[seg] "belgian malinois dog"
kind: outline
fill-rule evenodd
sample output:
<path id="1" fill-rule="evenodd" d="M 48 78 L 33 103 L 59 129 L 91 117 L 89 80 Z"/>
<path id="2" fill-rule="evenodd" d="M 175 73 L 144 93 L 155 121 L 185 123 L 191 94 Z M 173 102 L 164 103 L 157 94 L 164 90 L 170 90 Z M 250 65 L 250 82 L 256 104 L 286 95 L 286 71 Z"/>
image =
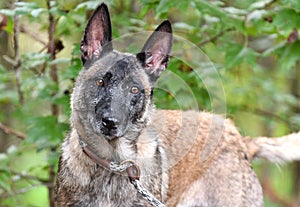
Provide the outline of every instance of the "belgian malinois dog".
<path id="1" fill-rule="evenodd" d="M 290 148 L 284 148 L 285 143 L 295 141 L 299 143 L 299 139 L 293 140 L 289 136 L 277 139 L 261 138 L 252 139 L 241 136 L 231 121 L 210 113 L 190 111 L 155 110 L 153 104 L 153 89 L 162 71 L 167 68 L 172 44 L 172 28 L 168 20 L 161 23 L 148 39 L 138 54 L 121 53 L 113 49 L 110 17 L 106 4 L 101 4 L 95 11 L 87 23 L 81 46 L 83 68 L 77 79 L 71 101 L 71 131 L 63 142 L 56 187 L 56 206 L 104 207 L 111 206 L 117 207 L 138 206 L 163 206 L 149 201 L 152 197 L 168 206 L 200 206 L 204 207 L 247 206 L 263 206 L 262 188 L 251 166 L 251 160 L 255 157 L 262 157 L 274 161 L 285 161 L 299 158 L 299 152 Z M 151 194 L 149 200 L 144 198 L 148 196 L 136 190 L 137 182 Z M 112 170 L 115 163 L 116 167 L 125 166 L 123 170 Z"/>

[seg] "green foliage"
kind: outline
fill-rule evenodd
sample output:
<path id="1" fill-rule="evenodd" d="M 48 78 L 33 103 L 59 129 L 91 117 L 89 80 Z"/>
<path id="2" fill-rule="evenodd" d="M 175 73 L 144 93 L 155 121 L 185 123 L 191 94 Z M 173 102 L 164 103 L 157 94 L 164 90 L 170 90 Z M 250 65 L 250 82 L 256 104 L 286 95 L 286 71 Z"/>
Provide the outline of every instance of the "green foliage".
<path id="1" fill-rule="evenodd" d="M 39 151 L 45 149 L 52 148 L 60 144 L 61 140 L 61 138 L 65 136 L 64 132 L 68 129 L 68 125 L 64 123 L 58 123 L 57 121 L 57 117 L 53 116 L 45 116 L 41 117 L 33 117 L 28 120 L 28 129 L 26 142 L 37 145 L 37 150 Z"/>
<path id="2" fill-rule="evenodd" d="M 179 109 L 199 109 L 213 111 L 215 99 L 222 99 L 229 116 L 234 118 L 242 133 L 253 136 L 262 135 L 281 135 L 300 128 L 299 102 L 300 88 L 298 81 L 300 77 L 299 69 L 300 49 L 298 34 L 300 27 L 300 3 L 296 0 L 278 0 L 221 1 L 191 0 L 185 1 L 163 0 L 141 0 L 137 1 L 124 0 L 120 1 L 107 1 L 111 12 L 114 37 L 143 30 L 153 30 L 162 19 L 167 18 L 172 21 L 175 34 L 199 47 L 207 57 L 199 60 L 199 70 L 192 65 L 195 54 L 184 47 L 174 45 L 174 49 L 183 51 L 184 59 L 178 59 L 174 53 L 169 64 L 169 70 L 162 75 L 155 93 L 155 102 L 158 108 Z M 0 154 L 0 206 L 48 206 L 47 188 L 51 183 L 50 171 L 57 166 L 60 142 L 69 130 L 70 97 L 75 79 L 81 69 L 79 44 L 88 15 L 101 2 L 97 1 L 49 1 L 51 8 L 47 8 L 46 1 L 31 0 L 18 2 L 6 9 L 0 9 L 0 14 L 7 16 L 7 25 L 3 29 L 11 38 L 0 42 L 0 108 L 0 121 L 14 130 L 23 132 L 26 136 L 24 141 L 9 141 L 16 136 L 11 133 L 2 137 L 7 147 L 0 148 L 4 152 Z M 12 45 L 8 44 L 13 38 L 16 15 L 23 29 L 19 35 L 19 49 L 20 65 L 15 64 Z M 291 189 L 295 187 L 292 181 L 286 183 L 278 181 L 280 177 L 277 172 L 274 176 L 277 191 L 289 201 L 295 196 Z M 56 25 L 54 35 L 57 48 L 55 58 L 47 52 L 48 40 L 49 15 L 53 16 Z M 207 81 L 206 76 L 211 71 L 211 65 L 205 63 L 210 59 L 219 75 Z M 225 89 L 225 97 L 211 96 L 217 90 L 221 91 Z M 266 197 L 266 206 L 276 206 L 271 200 Z M 282 176 L 294 177 L 293 173 L 282 171 Z M 6 43 L 11 50 L 2 51 L 1 47 Z M 263 169 L 257 167 L 257 172 L 263 176 Z M 137 51 L 137 48 L 129 46 L 128 50 Z M 21 79 L 19 84 L 17 78 L 19 71 Z M 53 78 L 53 73 L 58 76 L 58 81 Z M 37 197 L 41 199 L 37 202 L 32 201 Z M 220 85 L 224 88 L 210 88 Z M 20 95 L 25 99 L 22 103 Z"/>

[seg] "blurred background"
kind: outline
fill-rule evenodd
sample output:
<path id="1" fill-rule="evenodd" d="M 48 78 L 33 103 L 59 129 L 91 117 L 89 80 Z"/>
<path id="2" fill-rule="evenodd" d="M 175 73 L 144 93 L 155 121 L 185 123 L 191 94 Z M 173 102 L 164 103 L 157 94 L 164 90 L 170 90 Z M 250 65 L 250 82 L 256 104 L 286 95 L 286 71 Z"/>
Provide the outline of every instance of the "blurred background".
<path id="1" fill-rule="evenodd" d="M 101 1 L 57 0 L 34 0 L 22 1 L 0 0 L 0 206 L 53 206 L 53 190 L 61 143 L 69 128 L 70 98 L 75 78 L 81 69 L 79 44 L 88 18 Z M 106 2 L 110 10 L 113 29 L 113 37 L 117 38 L 124 34 L 142 31 L 153 31 L 162 20 L 167 18 L 172 22 L 174 33 L 197 45 L 213 63 L 221 79 L 226 101 L 226 116 L 234 120 L 242 135 L 253 137 L 258 136 L 279 136 L 300 130 L 300 44 L 298 33 L 300 26 L 300 2 L 296 0 L 250 0 L 246 1 L 234 0 L 222 1 L 188 0 L 184 1 L 166 0 L 111 0 Z M 265 206 L 286 206 L 291 207 L 300 206 L 300 163 L 285 164 L 279 166 L 259 160 L 253 164 L 263 186 L 265 197 Z M 178 75 L 188 85 L 196 99 L 199 110 L 214 112 L 208 90 L 199 76 L 190 66 L 175 58 L 171 58 L 169 70 Z M 156 108 L 178 109 L 191 110 L 194 106 L 190 96 L 186 96 L 184 104 L 179 106 L 173 95 L 163 90 L 157 89 L 155 96 Z M 170 82 L 169 87 L 174 88 L 177 84 Z M 185 93 L 178 87 L 176 93 Z M 221 81 L 216 79 L 216 85 Z"/>

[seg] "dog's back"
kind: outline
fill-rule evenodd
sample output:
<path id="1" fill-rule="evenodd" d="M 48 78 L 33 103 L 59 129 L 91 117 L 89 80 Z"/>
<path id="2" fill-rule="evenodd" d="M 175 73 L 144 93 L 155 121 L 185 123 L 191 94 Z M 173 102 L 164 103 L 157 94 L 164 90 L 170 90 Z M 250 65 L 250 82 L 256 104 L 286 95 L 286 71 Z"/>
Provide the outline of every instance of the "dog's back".
<path id="1" fill-rule="evenodd" d="M 180 111 L 164 111 L 158 110 L 154 116 L 153 125 L 160 130 L 160 135 L 163 141 L 169 164 L 169 185 L 167 206 L 263 206 L 262 194 L 262 190 L 257 178 L 251 167 L 247 147 L 248 139 L 243 138 L 230 120 L 227 120 L 220 116 L 208 113 L 191 111 L 184 112 Z"/>

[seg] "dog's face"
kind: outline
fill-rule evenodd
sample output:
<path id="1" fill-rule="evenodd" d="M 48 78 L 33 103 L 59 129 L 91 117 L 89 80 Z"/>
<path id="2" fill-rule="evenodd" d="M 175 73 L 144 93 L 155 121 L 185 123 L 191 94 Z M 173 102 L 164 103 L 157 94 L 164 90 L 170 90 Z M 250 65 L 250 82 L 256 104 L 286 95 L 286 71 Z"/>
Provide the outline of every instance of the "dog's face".
<path id="1" fill-rule="evenodd" d="M 109 140 L 121 137 L 130 132 L 136 132 L 143 129 L 140 127 L 136 127 L 147 122 L 147 114 L 152 106 L 152 95 L 153 88 L 157 80 L 161 73 L 167 66 L 172 43 L 172 31 L 170 23 L 166 21 L 161 24 L 150 37 L 139 54 L 135 55 L 117 52 L 112 48 L 111 27 L 109 14 L 106 5 L 102 4 L 96 10 L 88 22 L 81 45 L 83 68 L 77 80 L 72 99 L 72 115 L 78 119 L 83 123 L 85 129 L 90 129 L 95 133 Z"/>
<path id="2" fill-rule="evenodd" d="M 144 122 L 144 115 L 147 109 L 145 107 L 149 105 L 151 100 L 151 87 L 148 76 L 143 70 L 141 65 L 134 56 L 130 55 L 121 54 L 117 52 L 111 52 L 90 66 L 90 68 L 82 72 L 80 76 L 80 86 L 79 99 L 84 102 L 80 103 L 74 108 L 80 107 L 84 107 L 89 116 L 87 118 L 93 128 L 94 132 L 98 134 L 104 135 L 105 138 L 110 139 L 121 137 L 126 133 L 128 129 L 140 122 Z"/>

